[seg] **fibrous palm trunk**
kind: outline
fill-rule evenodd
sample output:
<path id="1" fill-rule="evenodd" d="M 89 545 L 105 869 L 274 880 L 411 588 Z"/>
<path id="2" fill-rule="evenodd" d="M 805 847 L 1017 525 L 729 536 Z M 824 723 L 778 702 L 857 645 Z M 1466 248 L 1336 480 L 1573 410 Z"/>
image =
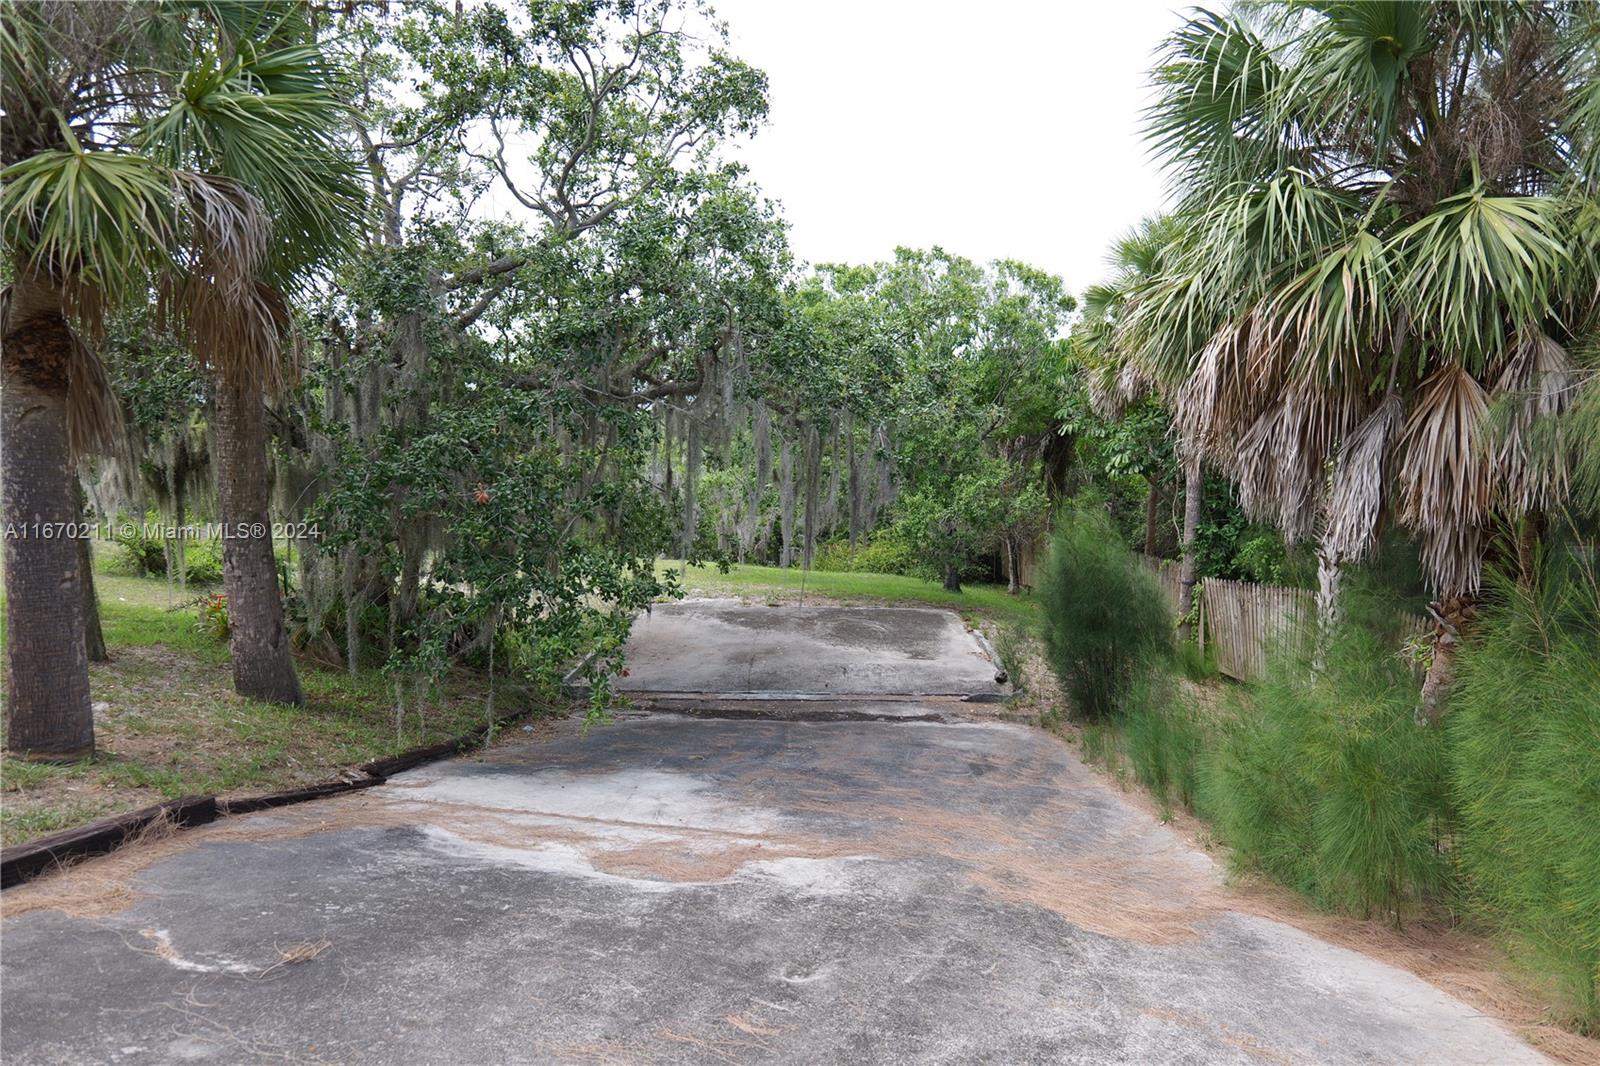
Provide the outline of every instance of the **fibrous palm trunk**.
<path id="1" fill-rule="evenodd" d="M 1180 635 L 1185 640 L 1193 639 L 1194 631 L 1193 611 L 1197 570 L 1196 545 L 1201 508 L 1203 485 L 1200 463 L 1196 458 L 1185 463 L 1185 507 L 1180 575 L 1178 612 L 1181 618 Z"/>
<path id="2" fill-rule="evenodd" d="M 1429 612 L 1435 624 L 1432 646 L 1432 659 L 1424 680 L 1415 717 L 1419 725 L 1430 726 L 1438 724 L 1447 709 L 1447 701 L 1454 681 L 1456 656 L 1463 628 L 1469 625 L 1477 613 L 1474 598 L 1466 596 L 1452 596 L 1430 605 Z"/>
<path id="3" fill-rule="evenodd" d="M 288 645 L 271 535 L 264 407 L 257 388 L 222 380 L 217 387 L 214 432 L 219 503 L 226 534 L 223 547 L 224 578 L 231 634 L 231 655 L 236 692 L 246 696 L 275 703 L 300 704 L 304 699 Z"/>
<path id="4" fill-rule="evenodd" d="M 83 630 L 83 603 L 77 541 L 68 535 L 78 516 L 68 438 L 69 379 L 74 340 L 61 311 L 60 293 L 24 271 L 13 286 L 0 363 L 0 509 L 3 513 L 6 608 L 7 746 L 12 752 L 29 759 L 68 761 L 93 754 L 94 732 Z"/>
<path id="5" fill-rule="evenodd" d="M 1159 515 L 1161 503 L 1160 483 L 1151 478 L 1146 500 L 1145 523 L 1143 550 L 1144 554 L 1151 557 L 1156 556 L 1158 549 Z"/>

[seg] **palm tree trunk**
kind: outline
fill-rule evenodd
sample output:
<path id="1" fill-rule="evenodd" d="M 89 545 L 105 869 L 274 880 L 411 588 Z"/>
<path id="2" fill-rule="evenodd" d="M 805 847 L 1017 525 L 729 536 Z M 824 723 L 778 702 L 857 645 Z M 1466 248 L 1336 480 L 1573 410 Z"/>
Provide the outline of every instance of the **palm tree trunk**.
<path id="1" fill-rule="evenodd" d="M 1185 640 L 1193 639 L 1194 624 L 1192 619 L 1197 571 L 1196 546 L 1202 499 L 1203 483 L 1200 462 L 1196 459 L 1187 462 L 1185 468 L 1185 507 L 1180 575 L 1178 612 L 1181 619 L 1180 637 Z"/>
<path id="2" fill-rule="evenodd" d="M 1157 541 L 1159 529 L 1160 493 L 1160 483 L 1152 478 L 1150 482 L 1146 502 L 1144 540 L 1143 552 L 1146 556 L 1154 558 L 1157 554 L 1158 546 Z"/>
<path id="3" fill-rule="evenodd" d="M 264 409 L 258 390 L 222 380 L 217 387 L 214 432 L 219 505 L 225 528 L 223 562 L 231 635 L 231 656 L 236 691 L 245 696 L 276 703 L 301 704 L 304 700 L 288 644 L 270 532 L 269 493 Z"/>
<path id="4" fill-rule="evenodd" d="M 60 293 L 23 269 L 14 285 L 0 359 L 0 510 L 5 526 L 3 561 L 6 602 L 7 748 L 25 759 L 68 762 L 94 753 L 94 732 L 83 630 L 83 607 L 77 542 L 67 534 L 79 515 L 69 455 L 67 416 L 72 337 L 60 311 Z"/>
<path id="5" fill-rule="evenodd" d="M 1435 623 L 1431 662 L 1425 678 L 1415 716 L 1417 724 L 1423 726 L 1437 725 L 1444 715 L 1454 679 L 1455 662 L 1463 628 L 1476 616 L 1476 605 L 1471 597 L 1453 596 L 1431 605 L 1428 610 Z"/>

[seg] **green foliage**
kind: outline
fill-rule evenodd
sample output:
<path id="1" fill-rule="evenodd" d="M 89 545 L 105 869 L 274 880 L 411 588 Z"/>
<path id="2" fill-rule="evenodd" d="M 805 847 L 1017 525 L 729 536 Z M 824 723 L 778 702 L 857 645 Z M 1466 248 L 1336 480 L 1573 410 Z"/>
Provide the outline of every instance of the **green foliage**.
<path id="1" fill-rule="evenodd" d="M 228 611 L 227 597 L 222 594 L 211 594 L 201 598 L 197 604 L 197 614 L 196 629 L 219 642 L 227 642 L 231 633 Z"/>
<path id="2" fill-rule="evenodd" d="M 1165 808 L 1175 803 L 1190 809 L 1195 807 L 1200 756 L 1207 743 L 1197 701 L 1181 693 L 1175 681 L 1166 674 L 1151 670 L 1138 679 L 1130 693 L 1121 727 L 1126 753 L 1134 768 L 1136 779 L 1153 793 Z"/>
<path id="3" fill-rule="evenodd" d="M 163 539 L 149 535 L 148 525 L 140 523 L 120 523 L 113 529 L 113 538 L 120 550 L 122 571 L 135 576 L 166 574 L 166 548 Z"/>
<path id="4" fill-rule="evenodd" d="M 876 531 L 852 551 L 846 538 L 838 538 L 820 544 L 812 566 L 818 571 L 873 573 L 931 578 L 936 576 L 930 567 L 921 560 L 915 544 L 903 538 L 895 526 L 887 526 Z"/>
<path id="5" fill-rule="evenodd" d="M 1172 655 L 1173 625 L 1164 595 L 1154 578 L 1121 542 L 1106 516 L 1081 504 L 1062 513 L 1038 586 L 1045 610 L 1045 640 L 1047 659 L 1067 693 L 1076 717 L 1100 721 L 1122 709 L 1143 674 Z"/>
<path id="6" fill-rule="evenodd" d="M 1444 741 L 1436 730 L 1419 729 L 1413 720 L 1418 689 L 1407 665 L 1373 619 L 1388 610 L 1379 601 L 1364 603 L 1359 592 L 1346 594 L 1348 620 L 1328 641 L 1325 667 L 1319 671 L 1303 660 L 1277 656 L 1267 677 L 1223 715 L 1215 748 L 1202 760 L 1198 808 L 1213 822 L 1240 867 L 1262 871 L 1325 906 L 1395 920 L 1441 892 L 1449 869 L 1440 846 L 1448 830 Z"/>
<path id="7" fill-rule="evenodd" d="M 119 550 L 116 570 L 134 576 L 165 576 L 168 569 L 168 555 L 170 549 L 174 573 L 176 577 L 178 543 L 176 537 L 169 541 L 159 536 L 163 521 L 152 511 L 141 521 L 117 522 L 112 529 L 113 540 Z M 187 583 L 197 585 L 214 584 L 222 579 L 222 542 L 214 539 L 190 539 L 182 545 L 184 577 Z"/>
<path id="8" fill-rule="evenodd" d="M 1534 972 L 1548 978 L 1566 1021 L 1591 1034 L 1600 1034 L 1600 738 L 1600 598 L 1594 570 L 1573 564 L 1547 573 L 1537 593 L 1500 580 L 1494 587 L 1495 605 L 1485 613 L 1476 636 L 1460 653 L 1460 677 L 1446 725 L 1451 747 L 1451 784 L 1461 816 L 1456 848 L 1468 910 L 1502 935 Z"/>

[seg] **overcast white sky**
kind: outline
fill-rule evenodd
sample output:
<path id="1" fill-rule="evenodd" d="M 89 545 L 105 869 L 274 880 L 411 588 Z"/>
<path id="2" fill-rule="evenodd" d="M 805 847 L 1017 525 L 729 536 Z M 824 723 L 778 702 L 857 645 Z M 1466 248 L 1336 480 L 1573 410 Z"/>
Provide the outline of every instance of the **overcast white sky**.
<path id="1" fill-rule="evenodd" d="M 875 260 L 889 256 L 896 245 L 939 245 L 976 260 L 1016 257 L 1060 275 L 1074 292 L 1102 278 L 1108 244 L 1161 205 L 1163 185 L 1138 132 L 1152 53 L 1179 20 L 1178 5 L 1162 0 L 1045 3 L 1014 0 L 900 2 L 896 0 L 712 0 L 731 28 L 735 53 L 770 75 L 771 123 L 737 153 L 767 193 L 782 202 L 796 253 L 810 262 Z"/>

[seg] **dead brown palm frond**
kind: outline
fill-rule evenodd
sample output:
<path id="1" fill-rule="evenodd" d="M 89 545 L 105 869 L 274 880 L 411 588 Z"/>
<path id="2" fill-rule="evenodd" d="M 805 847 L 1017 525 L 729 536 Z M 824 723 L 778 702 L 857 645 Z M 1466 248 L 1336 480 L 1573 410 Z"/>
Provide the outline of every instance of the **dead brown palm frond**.
<path id="1" fill-rule="evenodd" d="M 1495 417 L 1491 422 L 1493 467 L 1498 498 L 1516 515 L 1550 507 L 1565 498 L 1570 481 L 1558 424 L 1546 436 L 1553 436 L 1550 447 L 1534 447 L 1535 424 L 1564 413 L 1573 403 L 1579 383 L 1578 371 L 1564 348 L 1539 330 L 1524 330 L 1515 336 L 1495 385 Z"/>
<path id="2" fill-rule="evenodd" d="M 1322 539 L 1324 554 L 1339 561 L 1359 561 L 1369 557 L 1375 545 L 1383 506 L 1388 458 L 1394 434 L 1401 421 L 1402 405 L 1397 395 L 1390 392 L 1355 430 L 1345 437 L 1338 450 Z"/>
<path id="3" fill-rule="evenodd" d="M 1491 467 L 1483 439 L 1488 412 L 1487 396 L 1479 383 L 1463 368 L 1454 366 L 1441 369 L 1422 382 L 1400 439 L 1404 460 L 1399 472 L 1400 520 L 1423 536 L 1423 562 L 1433 588 L 1443 596 L 1476 593 L 1481 571 L 1481 554 L 1461 549 L 1477 546 L 1489 518 L 1491 491 Z"/>
<path id="4" fill-rule="evenodd" d="M 290 341 L 291 317 L 282 295 L 266 283 L 254 280 L 244 299 L 231 298 L 226 287 L 205 276 L 194 274 L 185 277 L 169 296 L 202 370 L 218 373 L 226 380 L 276 396 L 293 376 L 292 361 L 282 357 L 295 351 Z"/>
<path id="5" fill-rule="evenodd" d="M 114 391 L 104 365 L 96 353 L 75 330 L 71 330 L 72 347 L 68 369 L 67 429 L 70 457 L 75 462 L 90 454 L 111 454 L 126 441 L 123 425 L 122 409 Z"/>
<path id="6" fill-rule="evenodd" d="M 1191 455 L 1212 457 L 1226 464 L 1231 458 L 1237 442 L 1270 403 L 1272 394 L 1257 389 L 1251 369 L 1250 329 L 1248 320 L 1228 323 L 1218 330 L 1202 349 L 1192 371 L 1175 396 L 1174 417 L 1182 448 Z"/>
<path id="7" fill-rule="evenodd" d="M 1125 361 L 1118 373 L 1116 379 L 1116 391 L 1119 398 L 1124 404 L 1132 403 L 1151 391 L 1152 383 L 1137 364 L 1131 361 Z"/>
<path id="8" fill-rule="evenodd" d="M 1252 519 L 1277 525 L 1287 543 L 1298 543 L 1311 534 L 1321 504 L 1325 479 L 1322 457 L 1325 453 L 1318 446 L 1324 415 L 1317 397 L 1303 390 L 1290 389 L 1247 430 L 1236 445 L 1231 470 L 1238 484 L 1241 509 Z"/>
<path id="9" fill-rule="evenodd" d="M 263 203 L 236 181 L 215 175 L 178 171 L 173 174 L 182 200 L 187 206 L 190 219 L 193 271 L 209 279 L 228 300 L 245 302 L 271 251 L 272 228 Z"/>

